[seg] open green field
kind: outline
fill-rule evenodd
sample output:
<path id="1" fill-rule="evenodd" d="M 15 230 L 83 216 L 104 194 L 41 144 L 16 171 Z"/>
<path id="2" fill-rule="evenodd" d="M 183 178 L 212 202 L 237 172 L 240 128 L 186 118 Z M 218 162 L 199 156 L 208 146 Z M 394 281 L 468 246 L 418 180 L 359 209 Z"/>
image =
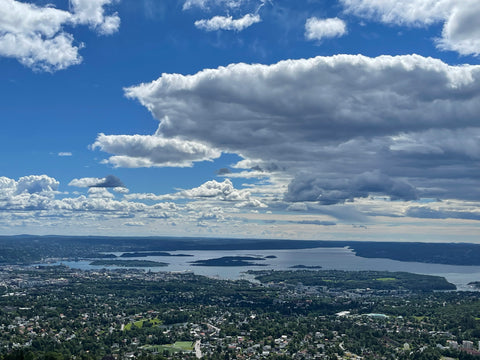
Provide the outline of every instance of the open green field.
<path id="1" fill-rule="evenodd" d="M 156 318 L 152 319 L 143 319 L 136 321 L 132 323 L 129 323 L 125 325 L 124 330 L 126 330 L 127 331 L 132 329 L 132 326 L 134 326 L 138 328 L 143 328 L 146 323 L 150 323 L 152 326 L 161 325 L 162 323 L 162 321 L 160 319 Z"/>
<path id="2" fill-rule="evenodd" d="M 170 353 L 185 352 L 189 352 L 194 350 L 194 343 L 187 341 L 178 341 L 173 344 L 163 345 L 147 345 L 142 347 L 142 349 L 154 352 L 163 353 L 164 351 L 168 351 Z"/>
<path id="3" fill-rule="evenodd" d="M 383 277 L 385 278 L 380 278 L 374 279 L 377 281 L 395 281 L 398 279 L 391 277 Z"/>

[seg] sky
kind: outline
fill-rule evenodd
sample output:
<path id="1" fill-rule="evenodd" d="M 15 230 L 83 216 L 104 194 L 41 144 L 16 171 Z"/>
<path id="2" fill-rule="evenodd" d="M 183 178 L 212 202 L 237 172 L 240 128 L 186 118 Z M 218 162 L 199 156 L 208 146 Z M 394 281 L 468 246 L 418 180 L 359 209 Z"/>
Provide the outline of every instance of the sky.
<path id="1" fill-rule="evenodd" d="M 0 0 L 0 234 L 218 237 L 389 241 L 480 242 L 480 2 L 476 0 L 199 0 Z"/>

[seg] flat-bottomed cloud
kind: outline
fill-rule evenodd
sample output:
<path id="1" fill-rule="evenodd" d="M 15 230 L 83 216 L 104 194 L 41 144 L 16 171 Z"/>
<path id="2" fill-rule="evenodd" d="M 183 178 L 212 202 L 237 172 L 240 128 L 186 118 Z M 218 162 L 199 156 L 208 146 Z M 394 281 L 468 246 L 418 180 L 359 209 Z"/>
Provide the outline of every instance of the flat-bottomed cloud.
<path id="1" fill-rule="evenodd" d="M 478 116 L 480 109 L 480 66 L 450 66 L 442 61 L 417 55 L 368 57 L 357 55 L 335 55 L 337 56 L 284 61 L 271 65 L 234 64 L 216 69 L 207 69 L 193 75 L 165 74 L 157 80 L 126 89 L 126 96 L 140 100 L 160 122 L 155 135 L 164 143 L 175 142 L 175 148 L 187 147 L 192 143 L 198 143 L 218 156 L 221 152 L 237 154 L 246 159 L 256 159 L 266 164 L 271 162 L 295 179 L 285 199 L 296 200 L 293 184 L 312 178 L 316 179 L 307 190 L 317 195 L 308 197 L 308 201 L 319 201 L 326 204 L 372 195 L 386 195 L 393 199 L 411 200 L 425 195 L 446 198 L 450 197 L 479 199 L 479 192 L 472 189 L 468 181 L 473 176 L 480 176 L 479 171 L 473 160 L 479 156 L 479 148 L 465 145 L 478 143 Z M 100 134 L 94 146 L 114 154 L 109 161 L 119 156 L 135 159 L 140 150 L 144 164 L 165 163 L 150 144 L 152 137 L 136 135 L 134 147 L 128 135 L 106 135 Z M 466 180 L 446 167 L 450 159 L 438 153 L 454 155 L 457 165 L 463 168 Z M 167 165 L 191 163 L 195 151 L 177 154 Z M 357 181 L 367 174 L 377 174 L 374 181 L 360 186 Z M 442 133 L 442 141 L 428 141 L 430 135 Z M 348 184 L 334 179 L 352 179 Z M 458 193 L 462 180 L 465 191 Z M 460 133 L 463 138 L 461 144 L 456 141 Z M 213 157 L 201 155 L 198 159 L 203 160 Z"/>

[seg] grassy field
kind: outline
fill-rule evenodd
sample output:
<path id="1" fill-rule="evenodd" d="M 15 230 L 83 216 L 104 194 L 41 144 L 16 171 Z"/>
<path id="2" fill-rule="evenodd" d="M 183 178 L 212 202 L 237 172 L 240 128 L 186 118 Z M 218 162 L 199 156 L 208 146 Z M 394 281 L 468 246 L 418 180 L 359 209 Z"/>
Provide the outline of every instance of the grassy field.
<path id="1" fill-rule="evenodd" d="M 131 330 L 132 326 L 134 326 L 138 328 L 142 328 L 143 327 L 145 323 L 149 323 L 153 326 L 160 325 L 162 324 L 162 321 L 157 318 L 153 318 L 155 319 L 148 319 L 150 320 L 145 319 L 139 320 L 132 323 L 129 323 L 125 325 L 124 330 L 129 331 L 127 330 Z"/>
<path id="2" fill-rule="evenodd" d="M 374 279 L 377 281 L 395 281 L 398 279 L 391 277 L 386 277 L 384 278 L 380 278 Z"/>
<path id="3" fill-rule="evenodd" d="M 187 341 L 189 342 L 183 341 L 178 341 L 173 344 L 165 345 L 147 345 L 140 347 L 145 350 L 154 352 L 163 353 L 164 351 L 168 351 L 169 353 L 188 352 L 193 351 L 194 349 L 194 343 Z"/>

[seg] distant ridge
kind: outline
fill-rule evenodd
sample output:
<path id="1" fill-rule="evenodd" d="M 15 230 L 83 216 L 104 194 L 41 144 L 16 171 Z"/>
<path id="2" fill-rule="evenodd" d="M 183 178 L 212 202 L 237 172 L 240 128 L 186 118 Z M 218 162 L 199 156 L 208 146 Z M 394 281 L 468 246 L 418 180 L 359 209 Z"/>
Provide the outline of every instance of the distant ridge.
<path id="1" fill-rule="evenodd" d="M 7 264 L 30 263 L 46 258 L 95 258 L 102 257 L 101 253 L 106 252 L 162 251 L 189 250 L 254 250 L 297 249 L 347 247 L 351 248 L 357 256 L 369 258 L 385 258 L 402 261 L 458 265 L 480 265 L 480 245 L 468 243 L 432 243 L 410 242 L 369 242 L 347 241 L 309 240 L 253 239 L 165 237 L 119 237 L 97 236 L 66 236 L 58 235 L 38 236 L 26 235 L 0 236 L 0 264 Z"/>

